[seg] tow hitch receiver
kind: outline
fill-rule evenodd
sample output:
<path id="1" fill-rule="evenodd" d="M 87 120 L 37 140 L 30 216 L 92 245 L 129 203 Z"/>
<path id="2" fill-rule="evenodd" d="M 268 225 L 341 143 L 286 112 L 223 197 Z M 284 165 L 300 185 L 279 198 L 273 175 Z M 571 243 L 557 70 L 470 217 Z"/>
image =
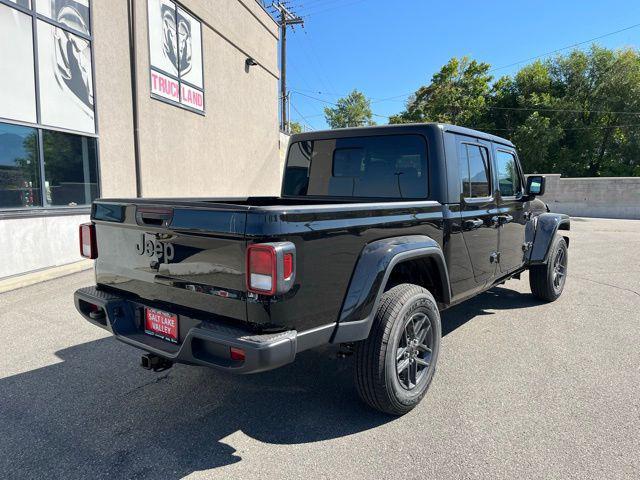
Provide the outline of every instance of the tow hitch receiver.
<path id="1" fill-rule="evenodd" d="M 141 357 L 141 364 L 142 368 L 156 372 L 160 372 L 168 369 L 173 366 L 173 362 L 153 354 L 146 354 Z"/>

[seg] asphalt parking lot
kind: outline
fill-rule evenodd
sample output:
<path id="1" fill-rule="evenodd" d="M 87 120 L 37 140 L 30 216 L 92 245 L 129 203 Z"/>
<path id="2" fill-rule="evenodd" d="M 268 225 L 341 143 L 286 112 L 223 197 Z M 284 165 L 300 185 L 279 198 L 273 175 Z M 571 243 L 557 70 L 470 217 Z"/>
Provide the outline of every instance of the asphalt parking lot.
<path id="1" fill-rule="evenodd" d="M 359 401 L 352 380 L 351 359 L 337 360 L 332 351 L 307 351 L 292 365 L 257 376 L 233 377 L 207 369 L 179 365 L 163 373 L 150 373 L 138 367 L 140 352 L 118 342 L 83 320 L 73 309 L 73 290 L 93 283 L 90 271 L 0 295 L 0 469 L 3 478 L 352 478 L 640 478 L 640 221 L 574 219 L 571 233 L 569 276 L 564 295 L 554 304 L 541 304 L 529 294 L 528 280 L 511 281 L 442 314 L 444 335 L 437 374 L 424 402 L 404 418 L 389 418 L 369 410 Z"/>

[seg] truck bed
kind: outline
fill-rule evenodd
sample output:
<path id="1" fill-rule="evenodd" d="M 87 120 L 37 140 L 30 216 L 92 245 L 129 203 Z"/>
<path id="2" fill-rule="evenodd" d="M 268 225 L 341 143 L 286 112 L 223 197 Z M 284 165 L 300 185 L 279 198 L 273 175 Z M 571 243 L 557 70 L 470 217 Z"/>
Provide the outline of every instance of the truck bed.
<path id="1" fill-rule="evenodd" d="M 99 287 L 122 292 L 159 306 L 187 308 L 215 319 L 241 323 L 259 332 L 311 328 L 336 321 L 355 265 L 364 245 L 379 239 L 407 235 L 427 235 L 442 243 L 443 205 L 434 201 L 384 201 L 366 202 L 349 199 L 323 199 L 253 197 L 249 198 L 165 199 L 100 199 L 93 204 L 92 219 L 96 226 L 98 257 L 96 261 L 96 280 Z M 283 297 L 256 298 L 246 293 L 246 248 L 250 243 L 290 241 L 295 244 L 297 259 L 296 285 Z"/>

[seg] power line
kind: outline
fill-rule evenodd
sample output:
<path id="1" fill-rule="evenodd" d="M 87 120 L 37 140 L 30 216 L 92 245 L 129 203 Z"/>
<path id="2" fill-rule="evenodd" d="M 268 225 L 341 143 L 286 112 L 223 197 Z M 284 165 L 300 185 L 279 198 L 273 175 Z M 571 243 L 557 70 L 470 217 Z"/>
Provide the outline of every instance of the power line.
<path id="1" fill-rule="evenodd" d="M 585 110 L 561 109 L 542 109 L 522 108 L 522 110 L 532 110 L 540 111 L 542 110 L 549 111 L 585 113 L 587 112 L 594 113 L 629 114 L 634 115 L 640 115 L 640 112 L 612 112 L 601 110 L 593 110 L 589 111 Z M 564 131 L 607 129 L 635 127 L 640 127 L 640 124 L 625 124 L 621 125 L 599 126 L 573 127 L 559 128 Z M 319 102 L 334 106 L 338 106 L 337 104 L 302 93 L 296 90 L 295 93 Z M 512 128 L 490 128 L 482 130 L 491 131 L 501 131 L 512 132 L 516 130 Z M 389 119 L 390 117 L 388 116 L 372 113 L 373 116 Z M 512 109 L 508 107 L 495 107 L 502 109 Z M 517 110 L 521 110 L 520 108 L 512 108 Z M 323 114 L 309 116 L 320 116 Z M 477 129 L 479 128 L 471 127 Z"/>
<path id="2" fill-rule="evenodd" d="M 336 106 L 338 105 L 334 103 L 329 101 L 308 95 L 300 91 L 296 90 L 291 90 L 298 94 L 310 99 L 327 104 L 334 106 Z"/>
<path id="3" fill-rule="evenodd" d="M 317 15 L 330 11 L 337 9 L 348 7 L 356 4 L 364 2 L 366 0 L 355 0 L 353 1 L 348 3 L 344 3 L 340 5 L 332 6 L 334 7 L 329 7 L 323 10 L 307 12 L 303 14 L 302 18 L 307 18 L 312 15 Z"/>
<path id="4" fill-rule="evenodd" d="M 612 112 L 604 110 L 555 109 L 544 109 L 509 107 L 494 107 L 499 109 L 516 110 L 547 111 L 565 112 L 584 113 L 600 113 L 621 114 L 640 115 L 640 112 Z M 640 124 L 626 124 L 622 125 L 601 126 L 591 127 L 573 127 L 561 128 L 561 130 L 583 130 L 600 129 L 615 128 L 636 127 L 640 127 Z M 326 100 L 310 96 L 298 91 L 294 91 L 298 94 L 319 102 L 334 106 L 339 106 L 336 104 Z M 492 131 L 514 131 L 514 129 L 500 128 L 491 128 L 485 130 Z M 384 118 L 390 118 L 389 116 L 372 113 L 373 116 Z"/>
<path id="5" fill-rule="evenodd" d="M 294 90 L 300 90 L 305 91 L 309 93 L 315 93 L 311 84 L 303 73 L 302 69 L 298 68 L 298 63 L 290 58 L 288 62 L 291 66 L 291 71 L 296 71 L 297 75 L 299 75 L 302 82 L 308 89 L 308 90 L 301 89 L 293 87 Z"/>
<path id="6" fill-rule="evenodd" d="M 333 102 L 328 101 L 326 100 L 311 96 L 299 91 L 295 90 L 295 94 L 296 93 L 310 99 L 323 103 L 336 107 L 340 106 L 339 105 Z M 389 119 L 390 117 L 388 116 L 375 113 L 372 112 L 372 116 L 378 117 L 381 118 Z"/>
<path id="7" fill-rule="evenodd" d="M 551 55 L 595 41 L 604 38 L 636 28 L 640 26 L 640 22 L 627 27 L 603 34 L 593 38 L 566 46 L 534 56 L 505 65 L 488 70 L 487 73 L 493 72 L 514 66 Z M 408 97 L 416 93 L 420 89 L 407 93 L 393 96 L 377 100 L 372 103 L 377 103 L 399 99 Z"/>
<path id="8" fill-rule="evenodd" d="M 328 90 L 334 91 L 335 89 L 328 75 L 325 77 L 326 70 L 318 54 L 314 47 L 314 45 L 308 32 L 303 26 L 304 39 L 308 45 L 311 54 L 315 60 L 319 69 L 319 77 L 322 84 L 325 85 L 324 81 L 326 78 L 326 85 L 328 86 Z"/>
<path id="9" fill-rule="evenodd" d="M 315 2 L 310 0 L 309 0 L 299 2 L 291 4 L 291 8 L 294 8 L 302 10 L 307 9 L 311 9 L 319 7 L 324 7 L 330 4 L 345 1 L 343 0 L 315 0 Z"/>
<path id="10" fill-rule="evenodd" d="M 597 126 L 581 127 L 573 127 L 561 128 L 559 129 L 565 131 L 584 130 L 610 129 L 618 128 L 635 127 L 640 127 L 640 124 L 626 124 L 624 125 Z M 482 130 L 491 132 L 492 131 L 503 131 L 512 132 L 516 130 L 512 128 L 511 129 L 503 128 L 487 128 Z M 475 128 L 479 131 L 480 129 Z"/>
<path id="11" fill-rule="evenodd" d="M 293 3 L 287 0 L 283 2 L 288 8 L 293 9 L 300 9 L 311 8 L 319 6 L 324 6 L 325 2 L 333 3 L 337 1 L 343 1 L 341 0 L 314 0 L 307 0 Z"/>
<path id="12" fill-rule="evenodd" d="M 640 116 L 640 112 L 631 111 L 631 112 L 618 111 L 598 110 L 565 109 L 542 108 L 520 107 L 508 107 L 486 106 L 485 108 L 491 109 L 515 111 L 535 111 L 546 112 L 569 113 L 596 113 L 603 114 L 626 115 L 631 115 Z M 298 90 L 291 90 L 294 92 L 307 98 L 329 105 L 336 107 L 338 106 L 336 103 L 326 100 L 308 95 Z M 390 116 L 372 113 L 373 116 L 390 119 Z M 611 128 L 631 126 L 636 126 L 634 125 L 617 125 L 619 126 L 603 127 L 600 128 Z M 575 127 L 575 129 L 589 129 L 592 127 Z M 308 116 L 311 117 L 315 116 L 322 116 L 322 114 Z M 509 129 L 497 129 L 508 131 Z M 454 105 L 450 105 L 452 108 Z"/>
<path id="13" fill-rule="evenodd" d="M 307 16 L 317 13 L 321 13 L 327 10 L 331 10 L 350 5 L 344 3 L 344 0 L 318 0 L 314 3 L 308 0 L 303 2 L 291 3 L 286 1 L 282 2 L 287 5 L 288 8 L 300 10 L 302 15 Z M 354 3 L 358 3 L 365 0 L 354 0 Z M 332 5 L 332 4 L 340 3 L 340 5 Z"/>
<path id="14" fill-rule="evenodd" d="M 520 111 L 533 111 L 546 112 L 569 113 L 596 113 L 622 115 L 640 115 L 640 112 L 636 112 L 632 111 L 628 112 L 620 111 L 596 110 L 570 109 L 548 108 L 522 107 L 506 107 L 490 106 L 486 106 L 483 108 L 499 110 Z M 453 104 L 448 107 L 455 107 Z"/>
<path id="15" fill-rule="evenodd" d="M 597 40 L 639 27 L 640 23 L 638 23 L 612 32 L 611 32 L 577 43 L 563 47 L 538 55 L 525 59 L 506 65 L 494 68 L 489 70 L 488 73 L 499 70 L 511 67 L 547 56 L 549 56 L 562 51 L 580 46 Z"/>
<path id="16" fill-rule="evenodd" d="M 308 82 L 304 82 L 309 89 L 302 89 L 294 87 L 291 89 L 312 94 L 319 95 L 335 97 L 347 97 L 353 93 L 353 90 L 348 93 L 341 93 L 318 90 L 311 88 Z M 380 100 L 373 97 L 368 97 L 371 103 L 376 103 Z M 359 92 L 361 92 L 357 88 L 353 89 Z"/>
<path id="17" fill-rule="evenodd" d="M 371 103 L 379 103 L 383 102 L 396 100 L 397 102 L 397 99 L 406 98 L 410 96 L 415 94 L 417 90 L 412 92 L 392 96 L 379 99 Z"/>
<path id="18" fill-rule="evenodd" d="M 546 112 L 569 113 L 594 113 L 603 114 L 626 115 L 640 115 L 640 111 L 621 111 L 599 110 L 575 109 L 550 108 L 538 107 L 503 107 L 486 105 L 481 108 L 512 111 L 523 111 Z M 445 105 L 445 107 L 452 108 L 459 108 L 459 105 Z"/>
<path id="19" fill-rule="evenodd" d="M 294 110 L 299 116 L 303 121 L 303 122 L 310 130 L 314 130 L 314 128 L 305 116 L 298 110 L 293 102 L 292 101 L 291 106 Z"/>
<path id="20" fill-rule="evenodd" d="M 292 88 L 295 90 L 303 92 L 312 94 L 329 96 L 338 97 L 345 97 L 349 95 L 348 93 L 342 93 L 328 92 L 311 89 L 312 88 L 304 90 L 306 89 Z M 305 81 L 305 84 L 309 85 Z"/>

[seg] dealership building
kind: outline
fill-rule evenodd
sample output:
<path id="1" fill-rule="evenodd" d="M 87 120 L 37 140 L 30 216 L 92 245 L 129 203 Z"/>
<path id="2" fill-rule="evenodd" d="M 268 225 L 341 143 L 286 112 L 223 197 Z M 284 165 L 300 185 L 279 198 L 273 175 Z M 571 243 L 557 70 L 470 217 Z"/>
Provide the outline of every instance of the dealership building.
<path id="1" fill-rule="evenodd" d="M 79 224 L 88 220 L 91 201 L 98 197 L 198 197 L 268 195 L 279 194 L 281 158 L 279 154 L 277 25 L 256 0 L 0 0 L 0 285 L 42 272 L 85 266 L 79 262 L 77 232 Z"/>

